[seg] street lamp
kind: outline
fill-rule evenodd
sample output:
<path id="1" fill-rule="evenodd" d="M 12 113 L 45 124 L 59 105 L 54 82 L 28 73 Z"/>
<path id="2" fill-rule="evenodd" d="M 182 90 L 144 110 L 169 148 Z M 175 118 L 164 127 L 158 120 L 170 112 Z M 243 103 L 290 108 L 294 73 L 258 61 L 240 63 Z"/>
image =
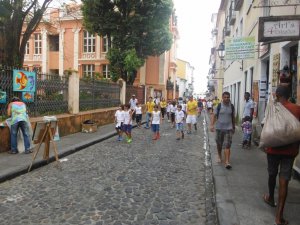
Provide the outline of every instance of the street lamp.
<path id="1" fill-rule="evenodd" d="M 224 60 L 225 54 L 225 46 L 223 42 L 222 41 L 219 45 L 218 49 L 216 49 L 217 52 L 220 59 L 223 60 Z"/>

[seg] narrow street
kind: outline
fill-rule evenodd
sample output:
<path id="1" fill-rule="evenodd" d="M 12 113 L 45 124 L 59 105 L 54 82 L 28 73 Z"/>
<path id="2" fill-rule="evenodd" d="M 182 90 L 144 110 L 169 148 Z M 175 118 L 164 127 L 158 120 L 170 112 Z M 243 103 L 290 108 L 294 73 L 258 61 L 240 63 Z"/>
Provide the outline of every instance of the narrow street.
<path id="1" fill-rule="evenodd" d="M 185 134 L 185 140 L 175 140 L 175 128 L 171 128 L 169 123 L 165 119 L 161 128 L 161 139 L 153 142 L 151 130 L 142 128 L 133 128 L 133 143 L 117 142 L 117 136 L 87 148 L 72 155 L 67 156 L 61 164 L 61 169 L 56 168 L 53 163 L 11 180 L 0 184 L 0 224 L 12 225 L 25 224 L 52 224 L 56 225 L 60 224 L 135 225 L 149 224 L 168 225 L 196 225 L 207 224 L 208 220 L 215 221 L 213 217 L 207 219 L 207 207 L 211 206 L 207 199 L 206 178 L 205 127 L 202 117 L 198 123 L 198 130 L 189 135 Z"/>

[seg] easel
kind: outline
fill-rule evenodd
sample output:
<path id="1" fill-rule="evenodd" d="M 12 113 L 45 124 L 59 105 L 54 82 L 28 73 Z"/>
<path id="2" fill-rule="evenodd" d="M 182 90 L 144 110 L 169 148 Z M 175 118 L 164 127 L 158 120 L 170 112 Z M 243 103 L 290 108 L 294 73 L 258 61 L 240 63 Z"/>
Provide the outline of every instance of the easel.
<path id="1" fill-rule="evenodd" d="M 30 171 L 33 163 L 36 158 L 37 155 L 42 144 L 43 143 L 45 144 L 44 149 L 43 159 L 49 161 L 50 142 L 52 142 L 54 151 L 54 153 L 57 164 L 59 163 L 58 153 L 55 141 L 54 142 L 53 135 L 54 135 L 57 124 L 57 121 L 45 121 L 44 123 L 43 121 L 44 129 L 39 130 L 38 139 L 38 145 L 33 155 L 32 161 L 30 166 L 29 167 L 28 172 Z M 34 134 L 36 133 L 37 123 L 34 130 Z M 52 123 L 55 123 L 55 128 L 52 128 Z"/>

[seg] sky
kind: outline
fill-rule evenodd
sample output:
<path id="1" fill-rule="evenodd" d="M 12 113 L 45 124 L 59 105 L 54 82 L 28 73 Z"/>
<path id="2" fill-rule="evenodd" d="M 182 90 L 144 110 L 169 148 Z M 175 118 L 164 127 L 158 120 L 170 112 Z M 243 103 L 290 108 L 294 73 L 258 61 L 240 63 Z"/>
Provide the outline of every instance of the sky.
<path id="1" fill-rule="evenodd" d="M 177 18 L 177 23 L 179 34 L 180 39 L 178 41 L 177 58 L 188 62 L 195 68 L 194 73 L 194 92 L 196 93 L 205 92 L 207 88 L 207 80 L 206 76 L 208 75 L 209 67 L 209 63 L 210 49 L 212 48 L 211 33 L 212 28 L 211 17 L 213 13 L 217 13 L 221 0 L 212 0 L 208 1 L 198 0 L 173 0 L 175 6 Z"/>

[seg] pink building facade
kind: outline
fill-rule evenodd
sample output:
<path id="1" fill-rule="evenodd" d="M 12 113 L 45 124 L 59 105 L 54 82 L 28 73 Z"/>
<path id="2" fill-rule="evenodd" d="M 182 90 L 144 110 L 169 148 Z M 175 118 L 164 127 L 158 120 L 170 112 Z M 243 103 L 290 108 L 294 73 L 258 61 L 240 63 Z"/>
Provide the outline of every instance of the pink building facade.
<path id="1" fill-rule="evenodd" d="M 82 23 L 82 17 L 79 5 L 68 5 L 65 9 L 53 10 L 45 15 L 38 28 L 31 36 L 27 44 L 24 65 L 25 68 L 38 70 L 43 73 L 57 74 L 61 75 L 68 71 L 78 71 L 80 77 L 96 75 L 106 79 L 110 79 L 109 62 L 106 58 L 108 50 L 108 42 L 107 38 L 92 34 L 86 31 Z M 170 20 L 170 29 L 173 34 L 173 42 L 171 50 L 166 52 L 159 56 L 155 57 L 149 57 L 146 61 L 145 65 L 139 70 L 134 85 L 144 85 L 147 89 L 147 95 L 167 97 L 166 82 L 169 78 L 175 82 L 176 66 L 176 41 L 178 37 L 177 25 L 175 19 L 175 14 L 173 14 Z M 175 97 L 175 90 L 172 96 Z"/>

